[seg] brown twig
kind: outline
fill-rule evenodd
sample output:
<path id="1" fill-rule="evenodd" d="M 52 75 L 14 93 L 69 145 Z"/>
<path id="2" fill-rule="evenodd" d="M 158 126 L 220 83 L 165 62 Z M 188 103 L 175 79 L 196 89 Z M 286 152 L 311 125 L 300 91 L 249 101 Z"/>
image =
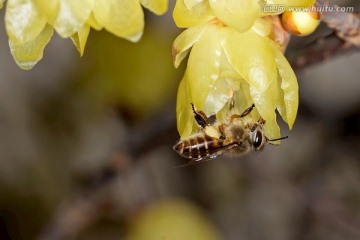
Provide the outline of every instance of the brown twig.
<path id="1" fill-rule="evenodd" d="M 329 60 L 331 58 L 341 54 L 345 54 L 353 51 L 357 51 L 357 48 L 343 41 L 333 34 L 325 37 L 319 38 L 315 41 L 308 45 L 300 49 L 295 50 L 289 58 L 292 66 L 296 70 L 306 67 L 310 65 Z"/>
<path id="2" fill-rule="evenodd" d="M 322 21 L 327 24 L 330 29 L 333 29 L 338 37 L 346 42 L 347 42 L 360 48 L 360 13 L 353 13 L 328 11 L 322 13 Z M 336 4 L 332 7 L 338 7 Z"/>

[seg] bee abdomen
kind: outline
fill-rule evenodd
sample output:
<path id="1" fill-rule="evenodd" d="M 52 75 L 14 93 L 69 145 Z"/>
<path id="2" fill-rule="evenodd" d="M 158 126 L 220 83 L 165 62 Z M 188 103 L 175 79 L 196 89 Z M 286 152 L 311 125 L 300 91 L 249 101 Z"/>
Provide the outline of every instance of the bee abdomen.
<path id="1" fill-rule="evenodd" d="M 191 137 L 190 138 L 183 140 L 180 141 L 172 148 L 180 155 L 187 158 L 194 159 L 200 159 L 206 157 L 208 157 L 220 151 L 223 145 L 223 141 L 219 139 L 211 137 L 207 135 L 201 135 L 197 136 Z"/>

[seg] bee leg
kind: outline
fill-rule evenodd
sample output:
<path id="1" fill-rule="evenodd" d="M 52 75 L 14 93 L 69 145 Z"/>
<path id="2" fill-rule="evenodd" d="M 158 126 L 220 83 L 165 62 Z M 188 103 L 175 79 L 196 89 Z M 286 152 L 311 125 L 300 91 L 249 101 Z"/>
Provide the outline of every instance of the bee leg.
<path id="1" fill-rule="evenodd" d="M 257 124 L 264 125 L 266 121 L 261 117 L 260 117 L 257 122 L 259 123 Z"/>
<path id="2" fill-rule="evenodd" d="M 251 113 L 251 112 L 255 106 L 253 103 L 249 108 L 245 109 L 244 111 L 240 116 L 240 117 L 244 117 Z"/>
<path id="3" fill-rule="evenodd" d="M 264 125 L 265 123 L 265 121 L 261 116 L 256 123 L 252 126 L 251 130 L 252 132 L 255 131 L 256 128 L 260 125 Z"/>
<path id="4" fill-rule="evenodd" d="M 231 110 L 234 109 L 235 103 L 235 101 L 233 95 L 230 99 L 229 105 L 229 109 Z"/>
<path id="5" fill-rule="evenodd" d="M 200 111 L 196 111 L 194 106 L 191 102 L 192 109 L 195 116 L 194 117 L 196 121 L 200 127 L 204 128 L 209 125 L 209 120 L 207 116 L 206 116 L 204 112 Z"/>
<path id="6" fill-rule="evenodd" d="M 240 118 L 241 118 L 241 115 L 237 114 L 234 114 L 230 116 L 230 123 L 232 123 L 235 119 Z"/>
<path id="7" fill-rule="evenodd" d="M 242 114 L 238 115 L 240 114 L 234 114 L 230 116 L 230 122 L 232 123 L 235 119 L 244 117 L 248 115 L 252 111 L 255 106 L 253 103 L 249 108 L 245 109 L 245 110 Z"/>

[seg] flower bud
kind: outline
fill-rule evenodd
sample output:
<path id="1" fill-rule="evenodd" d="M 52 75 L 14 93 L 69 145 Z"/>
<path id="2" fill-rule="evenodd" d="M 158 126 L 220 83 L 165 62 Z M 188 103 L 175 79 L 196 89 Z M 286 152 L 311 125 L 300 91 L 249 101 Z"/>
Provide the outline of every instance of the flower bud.
<path id="1" fill-rule="evenodd" d="M 285 30 L 292 34 L 302 36 L 310 34 L 316 29 L 320 22 L 320 13 L 318 12 L 291 12 L 285 11 L 282 15 L 282 24 Z"/>

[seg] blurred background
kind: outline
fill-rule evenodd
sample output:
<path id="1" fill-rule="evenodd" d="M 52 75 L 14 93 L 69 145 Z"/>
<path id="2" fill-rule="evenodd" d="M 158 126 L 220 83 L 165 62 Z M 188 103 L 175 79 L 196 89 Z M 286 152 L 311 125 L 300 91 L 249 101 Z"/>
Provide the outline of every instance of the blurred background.
<path id="1" fill-rule="evenodd" d="M 139 43 L 133 44 L 105 32 L 91 31 L 84 56 L 80 58 L 70 39 L 62 39 L 55 34 L 45 50 L 43 59 L 30 71 L 19 70 L 10 54 L 3 20 L 5 10 L 1 10 L 0 38 L 0 239 L 200 239 L 258 240 L 315 239 L 360 239 L 360 52 L 353 47 L 332 55 L 325 52 L 321 60 L 308 63 L 301 58 L 336 43 L 336 39 L 324 24 L 314 35 L 292 39 L 287 54 L 297 73 L 300 89 L 300 103 L 298 116 L 294 128 L 290 132 L 281 121 L 282 135 L 289 135 L 289 139 L 282 141 L 281 146 L 267 146 L 264 151 L 241 158 L 220 157 L 213 161 L 188 167 L 174 168 L 185 163 L 171 148 L 179 137 L 176 129 L 175 108 L 176 91 L 185 67 L 173 69 L 171 53 L 172 42 L 180 32 L 172 21 L 170 5 L 168 13 L 160 18 L 147 12 L 144 36 Z M 343 6 L 355 6 L 359 12 L 359 1 L 337 1 Z"/>

